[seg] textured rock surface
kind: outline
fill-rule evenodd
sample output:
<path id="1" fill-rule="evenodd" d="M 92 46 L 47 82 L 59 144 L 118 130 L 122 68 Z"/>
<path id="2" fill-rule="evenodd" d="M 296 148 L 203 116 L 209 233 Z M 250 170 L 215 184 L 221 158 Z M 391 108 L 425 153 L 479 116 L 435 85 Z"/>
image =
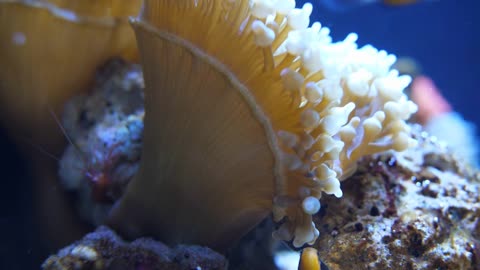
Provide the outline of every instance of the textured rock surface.
<path id="1" fill-rule="evenodd" d="M 322 209 L 315 217 L 315 221 L 320 231 L 320 236 L 315 246 L 319 251 L 322 259 L 330 269 L 480 269 L 480 187 L 478 174 L 455 159 L 442 144 L 417 128 L 414 135 L 420 142 L 418 147 L 402 153 L 390 152 L 364 159 L 359 165 L 358 171 L 349 179 L 341 183 L 344 194 L 343 198 L 322 197 Z"/>
<path id="2" fill-rule="evenodd" d="M 329 269 L 480 269 L 480 190 L 479 177 L 475 172 L 453 157 L 445 146 L 421 131 L 418 127 L 413 129 L 414 137 L 420 141 L 417 147 L 402 153 L 390 152 L 366 158 L 361 161 L 355 174 L 349 179 L 342 182 L 343 197 L 322 196 L 322 209 L 313 218 L 320 231 L 320 237 L 315 245 Z M 143 83 L 140 66 L 127 64 L 121 61 L 112 61 L 99 71 L 97 82 L 90 96 L 78 97 L 71 101 L 67 107 L 63 123 L 67 132 L 79 149 L 69 146 L 60 165 L 64 185 L 67 189 L 76 191 L 81 214 L 92 223 L 100 223 L 110 208 L 113 201 L 122 195 L 122 190 L 136 171 L 141 150 L 143 125 Z M 278 254 L 278 242 L 271 239 L 272 223 L 267 221 L 252 232 L 229 254 L 230 267 L 234 269 L 274 269 L 272 258 Z M 67 269 L 80 263 L 84 267 L 106 267 L 78 257 L 77 252 L 90 252 L 78 244 L 74 244 L 48 260 L 44 267 L 65 267 L 45 269 Z M 95 187 L 87 173 L 99 175 L 104 172 L 110 181 L 109 188 L 103 191 L 107 198 L 107 202 L 100 200 L 92 192 Z M 114 251 L 120 254 L 112 245 L 96 245 L 95 254 L 101 257 Z M 126 249 L 122 247 L 123 256 L 134 258 L 146 256 L 143 249 Z M 78 243 L 90 240 L 106 233 L 103 229 Z M 163 246 L 161 250 L 170 256 L 174 252 Z"/>
<path id="3" fill-rule="evenodd" d="M 90 94 L 76 97 L 69 101 L 66 106 L 62 121 L 63 126 L 67 135 L 74 145 L 69 145 L 63 155 L 59 165 L 59 175 L 63 186 L 68 190 L 76 194 L 76 204 L 81 216 L 91 223 L 97 225 L 102 223 L 114 202 L 122 195 L 126 186 L 138 169 L 142 144 L 144 110 L 143 109 L 143 79 L 141 70 L 139 65 L 127 63 L 119 59 L 113 59 L 97 71 L 95 83 Z"/>
<path id="4" fill-rule="evenodd" d="M 180 245 L 174 248 L 170 248 L 163 244 L 148 238 L 141 238 L 131 242 L 125 242 L 107 227 L 99 227 L 96 231 L 87 235 L 81 240 L 61 250 L 55 255 L 49 257 L 42 266 L 44 270 L 65 270 L 69 269 L 84 270 L 109 269 L 155 270 L 156 269 L 175 270 L 226 269 L 227 265 L 226 259 L 221 255 L 205 247 Z"/>

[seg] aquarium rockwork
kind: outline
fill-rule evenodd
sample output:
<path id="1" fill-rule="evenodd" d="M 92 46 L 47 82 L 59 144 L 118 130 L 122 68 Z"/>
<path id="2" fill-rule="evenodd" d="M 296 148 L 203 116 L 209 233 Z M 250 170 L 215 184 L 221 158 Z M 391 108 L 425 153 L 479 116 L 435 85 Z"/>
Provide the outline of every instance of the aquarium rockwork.
<path id="1" fill-rule="evenodd" d="M 43 269 L 47 270 L 90 269 L 219 269 L 304 270 L 377 269 L 480 269 L 480 183 L 477 128 L 478 124 L 476 82 L 480 23 L 475 13 L 480 6 L 476 1 L 430 0 L 319 0 L 312 2 L 289 0 L 96 0 L 0 0 L 0 116 L 3 182 L 0 218 L 0 269 Z"/>

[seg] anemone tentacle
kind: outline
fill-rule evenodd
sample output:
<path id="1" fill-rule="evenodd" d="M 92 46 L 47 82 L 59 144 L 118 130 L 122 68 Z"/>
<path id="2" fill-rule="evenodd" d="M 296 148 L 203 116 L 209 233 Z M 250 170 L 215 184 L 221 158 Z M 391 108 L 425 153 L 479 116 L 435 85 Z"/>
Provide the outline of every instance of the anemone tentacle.
<path id="1" fill-rule="evenodd" d="M 313 7 L 310 3 L 296 9 L 294 0 L 255 0 L 247 1 L 209 0 L 205 1 L 185 0 L 146 0 L 141 17 L 133 21 L 146 69 L 146 98 L 178 99 L 155 91 L 167 91 L 161 88 L 153 89 L 156 84 L 153 57 L 159 58 L 160 51 L 178 55 L 185 65 L 196 65 L 192 59 L 185 60 L 184 55 L 191 54 L 226 78 L 232 90 L 240 92 L 254 118 L 262 125 L 275 165 L 263 167 L 263 175 L 272 175 L 261 181 L 269 181 L 274 177 L 274 185 L 267 198 L 254 198 L 263 208 L 270 199 L 275 221 L 283 223 L 274 235 L 280 238 L 291 241 L 297 247 L 314 242 L 319 234 L 312 221 L 312 217 L 320 208 L 319 200 L 324 193 L 342 197 L 340 182 L 354 172 L 356 161 L 363 156 L 391 149 L 402 151 L 416 142 L 408 136 L 408 127 L 404 121 L 416 110 L 416 106 L 401 92 L 410 82 L 410 78 L 390 69 L 396 58 L 369 45 L 359 48 L 356 43 L 357 34 L 350 34 L 342 41 L 334 43 L 329 35 L 330 30 L 318 22 L 310 23 L 310 17 Z M 175 93 L 187 96 L 192 95 L 179 87 Z M 158 65 L 171 65 L 172 55 Z M 146 130 L 148 125 L 149 104 L 147 100 L 146 117 Z M 165 50 L 173 44 L 183 49 Z M 253 186 L 248 188 L 252 194 L 259 195 Z M 213 104 L 223 103 L 222 99 L 214 99 Z M 259 187 L 268 188 L 267 184 L 258 182 Z M 168 78 L 164 79 L 184 80 L 192 78 Z M 237 137 L 227 142 L 235 145 Z M 172 83 L 169 87 L 176 87 L 182 83 Z M 208 96 L 210 92 L 206 91 L 202 95 Z M 155 46 L 147 44 L 155 42 Z"/>

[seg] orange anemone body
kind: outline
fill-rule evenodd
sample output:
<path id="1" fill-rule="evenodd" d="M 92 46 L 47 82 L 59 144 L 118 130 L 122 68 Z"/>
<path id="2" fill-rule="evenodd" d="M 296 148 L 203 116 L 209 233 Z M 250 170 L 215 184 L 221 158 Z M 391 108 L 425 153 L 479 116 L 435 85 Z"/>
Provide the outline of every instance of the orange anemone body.
<path id="1" fill-rule="evenodd" d="M 87 89 L 97 68 L 110 58 L 124 56 L 131 59 L 136 59 L 136 46 L 133 33 L 128 23 L 128 15 L 134 15 L 139 11 L 141 1 L 130 1 L 124 8 L 119 1 L 72 1 L 58 0 L 46 1 L 0 0 L 0 58 L 3 62 L 0 66 L 0 98 L 2 114 L 1 121 L 14 135 L 32 138 L 34 142 L 46 147 L 61 137 L 49 112 L 49 108 L 60 112 L 66 99 Z"/>
<path id="2" fill-rule="evenodd" d="M 169 243 L 199 243 L 223 250 L 271 213 L 281 225 L 274 235 L 298 247 L 314 243 L 319 234 L 311 218 L 321 208 L 319 200 L 324 193 L 342 197 L 340 182 L 355 172 L 356 162 L 362 156 L 391 149 L 402 151 L 416 142 L 408 136 L 408 127 L 404 122 L 417 108 L 402 92 L 411 79 L 390 69 L 396 57 L 369 46 L 358 48 L 356 34 L 350 34 L 343 42 L 332 42 L 328 29 L 317 22 L 310 24 L 312 5 L 308 3 L 301 8 L 295 8 L 295 0 L 247 0 L 235 1 L 225 0 L 146 0 L 140 16 L 132 21 L 138 41 L 145 81 L 145 125 L 141 168 L 110 216 L 109 224 L 132 238 L 147 235 L 155 236 Z"/>

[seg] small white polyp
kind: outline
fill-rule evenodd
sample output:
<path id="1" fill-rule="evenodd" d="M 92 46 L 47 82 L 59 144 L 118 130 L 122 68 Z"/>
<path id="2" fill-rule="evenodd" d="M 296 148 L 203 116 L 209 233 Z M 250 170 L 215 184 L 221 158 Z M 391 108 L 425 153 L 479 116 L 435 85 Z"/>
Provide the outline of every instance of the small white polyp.
<path id="1" fill-rule="evenodd" d="M 311 215 L 315 214 L 319 211 L 321 206 L 319 201 L 317 198 L 310 196 L 304 199 L 302 203 L 302 207 L 305 213 Z"/>

